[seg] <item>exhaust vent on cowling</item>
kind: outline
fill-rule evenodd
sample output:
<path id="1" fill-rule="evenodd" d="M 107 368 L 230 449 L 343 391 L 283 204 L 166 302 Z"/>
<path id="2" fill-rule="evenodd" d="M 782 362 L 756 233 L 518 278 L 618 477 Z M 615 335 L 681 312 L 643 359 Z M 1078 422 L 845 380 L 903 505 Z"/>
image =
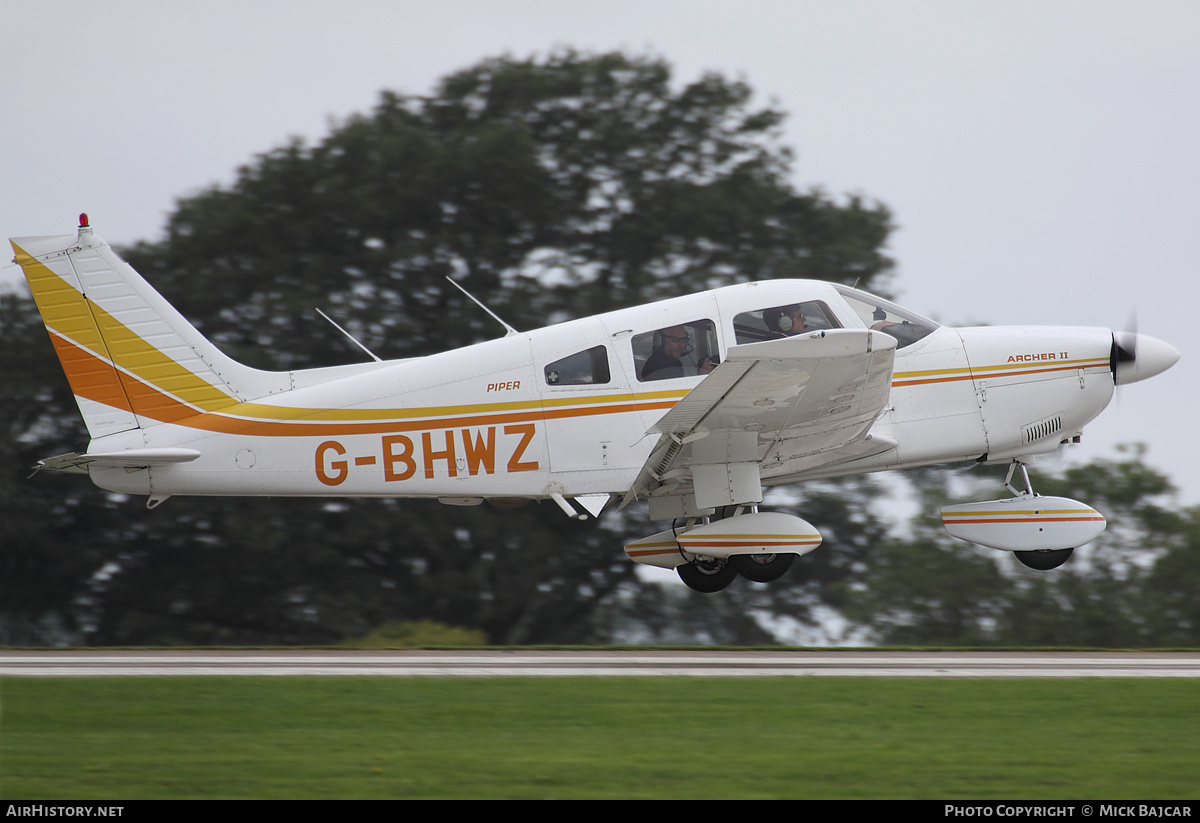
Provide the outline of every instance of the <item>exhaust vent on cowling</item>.
<path id="1" fill-rule="evenodd" d="M 1063 415 L 1061 413 L 1042 420 L 1022 427 L 1023 443 L 1031 443 L 1053 435 L 1059 434 L 1063 427 Z"/>

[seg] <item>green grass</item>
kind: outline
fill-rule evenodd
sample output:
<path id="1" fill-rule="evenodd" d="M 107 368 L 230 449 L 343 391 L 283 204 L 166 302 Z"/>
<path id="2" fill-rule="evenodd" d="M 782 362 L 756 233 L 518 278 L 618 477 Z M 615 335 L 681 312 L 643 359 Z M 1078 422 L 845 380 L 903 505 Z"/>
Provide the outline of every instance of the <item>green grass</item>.
<path id="1" fill-rule="evenodd" d="M 1162 799 L 1196 798 L 1200 789 L 1200 680 L 957 680 L 837 678 L 498 678 L 494 679 L 173 677 L 169 678 L 0 679 L 0 798 L 17 799 L 266 798 L 737 798 Z"/>

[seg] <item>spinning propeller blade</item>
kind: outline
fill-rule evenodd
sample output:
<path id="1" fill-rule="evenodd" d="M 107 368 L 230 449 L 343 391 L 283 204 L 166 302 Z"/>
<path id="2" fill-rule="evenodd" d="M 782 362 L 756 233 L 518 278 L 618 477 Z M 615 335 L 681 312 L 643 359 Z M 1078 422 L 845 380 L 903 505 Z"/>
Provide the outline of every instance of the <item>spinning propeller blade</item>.
<path id="1" fill-rule="evenodd" d="M 1112 335 L 1113 339 L 1110 355 L 1110 366 L 1114 379 L 1114 383 L 1119 386 L 1147 379 L 1168 369 L 1178 361 L 1180 354 L 1174 347 L 1156 338 L 1137 333 L 1137 321 L 1136 312 L 1131 314 L 1124 331 L 1114 331 Z"/>

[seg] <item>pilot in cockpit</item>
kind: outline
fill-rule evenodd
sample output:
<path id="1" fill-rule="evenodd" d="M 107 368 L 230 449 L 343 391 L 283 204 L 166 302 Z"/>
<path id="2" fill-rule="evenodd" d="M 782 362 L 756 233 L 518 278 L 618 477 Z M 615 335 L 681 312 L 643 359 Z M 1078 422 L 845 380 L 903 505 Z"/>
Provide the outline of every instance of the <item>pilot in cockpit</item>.
<path id="1" fill-rule="evenodd" d="M 904 347 L 921 339 L 929 333 L 930 329 L 907 320 L 899 322 L 888 319 L 887 314 L 882 309 L 876 308 L 872 318 L 877 321 L 870 326 L 872 330 L 881 331 L 897 339 L 899 347 Z"/>

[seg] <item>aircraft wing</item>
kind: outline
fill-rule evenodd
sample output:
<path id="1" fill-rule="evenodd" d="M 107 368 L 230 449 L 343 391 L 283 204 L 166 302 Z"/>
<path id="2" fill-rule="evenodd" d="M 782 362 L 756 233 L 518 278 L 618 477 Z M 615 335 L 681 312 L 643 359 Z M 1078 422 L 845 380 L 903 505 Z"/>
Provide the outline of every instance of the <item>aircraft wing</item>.
<path id="1" fill-rule="evenodd" d="M 667 498 L 679 501 L 694 494 L 694 510 L 761 500 L 761 476 L 788 463 L 813 463 L 812 458 L 839 450 L 864 451 L 869 431 L 889 397 L 896 340 L 887 334 L 870 330 L 837 329 L 731 347 L 724 361 L 649 430 L 661 436 L 623 502 L 650 497 L 652 505 Z"/>

